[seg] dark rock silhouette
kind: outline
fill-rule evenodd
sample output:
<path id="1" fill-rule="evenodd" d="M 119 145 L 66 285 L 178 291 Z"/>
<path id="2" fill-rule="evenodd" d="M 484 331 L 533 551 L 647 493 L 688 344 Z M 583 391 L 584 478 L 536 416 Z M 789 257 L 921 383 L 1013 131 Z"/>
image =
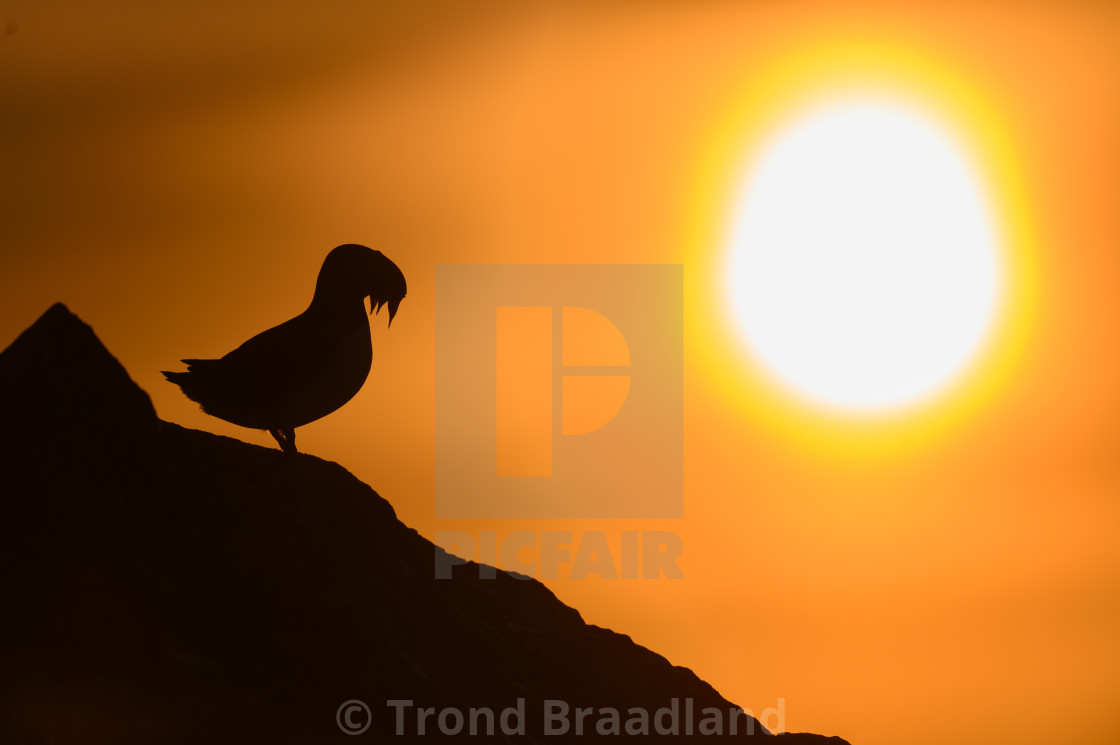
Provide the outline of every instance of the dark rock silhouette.
<path id="1" fill-rule="evenodd" d="M 387 305 L 390 325 L 407 290 L 404 274 L 394 263 L 379 252 L 357 244 L 338 245 L 328 254 L 319 272 L 312 301 L 302 314 L 255 336 L 219 359 L 182 359 L 189 366 L 186 372 L 162 372 L 208 414 L 241 426 L 269 431 L 287 454 L 296 454 L 295 429 L 332 413 L 356 395 L 367 379 L 373 359 L 369 325 L 365 312 L 365 298 L 370 298 L 370 315 Z"/>
<path id="2" fill-rule="evenodd" d="M 453 580 L 433 580 L 436 547 L 397 520 L 392 506 L 338 465 L 306 455 L 296 460 L 272 450 L 159 421 L 148 397 L 85 325 L 62 305 L 55 305 L 0 355 L 0 547 L 0 589 L 0 743 L 296 743 L 359 742 L 338 730 L 335 713 L 349 698 L 365 701 L 373 712 L 367 741 L 394 740 L 395 720 L 386 700 L 411 699 L 417 706 L 503 709 L 525 698 L 524 737 L 477 737 L 476 741 L 550 742 L 567 738 L 542 737 L 541 702 L 553 698 L 578 706 L 656 709 L 692 697 L 695 709 L 733 706 L 697 676 L 614 632 L 587 624 L 540 583 L 499 572 L 494 580 L 479 579 L 477 564 L 458 565 Z M 782 743 L 844 743 L 838 738 L 787 734 Z"/>

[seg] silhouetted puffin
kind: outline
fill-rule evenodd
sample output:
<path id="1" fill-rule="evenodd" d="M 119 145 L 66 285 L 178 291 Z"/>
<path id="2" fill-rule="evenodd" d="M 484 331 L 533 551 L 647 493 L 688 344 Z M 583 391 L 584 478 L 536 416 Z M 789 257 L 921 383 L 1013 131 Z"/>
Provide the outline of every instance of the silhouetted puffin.
<path id="1" fill-rule="evenodd" d="M 294 429 L 332 413 L 351 399 L 363 386 L 371 367 L 372 350 L 364 300 L 370 297 L 370 315 L 387 304 L 390 325 L 406 292 L 406 281 L 400 269 L 380 252 L 361 245 L 349 244 L 335 247 L 323 262 L 310 306 L 301 315 L 261 333 L 219 359 L 185 359 L 187 372 L 162 372 L 206 413 L 240 426 L 268 430 L 287 454 L 296 454 Z"/>

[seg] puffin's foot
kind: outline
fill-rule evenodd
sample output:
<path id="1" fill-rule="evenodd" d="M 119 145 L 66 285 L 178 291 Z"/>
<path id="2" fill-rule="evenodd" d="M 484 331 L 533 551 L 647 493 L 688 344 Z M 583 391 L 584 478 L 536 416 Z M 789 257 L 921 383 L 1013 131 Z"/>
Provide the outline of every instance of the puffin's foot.
<path id="1" fill-rule="evenodd" d="M 294 428 L 275 428 L 268 431 L 276 439 L 284 453 L 290 456 L 294 456 L 298 453 L 295 443 L 295 435 Z"/>

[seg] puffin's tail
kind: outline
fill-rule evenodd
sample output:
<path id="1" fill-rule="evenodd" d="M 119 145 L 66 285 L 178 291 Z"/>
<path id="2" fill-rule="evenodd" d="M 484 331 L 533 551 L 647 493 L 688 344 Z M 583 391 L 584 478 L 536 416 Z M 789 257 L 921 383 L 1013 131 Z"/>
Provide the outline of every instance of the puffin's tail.
<path id="1" fill-rule="evenodd" d="M 191 372 L 160 371 L 164 377 L 170 382 L 178 386 L 184 395 L 186 395 L 189 399 L 197 401 L 192 393 L 194 393 L 196 387 L 192 385 Z"/>
<path id="2" fill-rule="evenodd" d="M 176 384 L 189 399 L 201 404 L 205 408 L 208 399 L 207 392 L 208 387 L 205 375 L 199 376 L 196 367 L 200 363 L 217 362 L 217 360 L 185 359 L 181 361 L 188 365 L 188 371 L 160 371 L 169 382 Z M 205 363 L 201 368 L 206 369 Z"/>

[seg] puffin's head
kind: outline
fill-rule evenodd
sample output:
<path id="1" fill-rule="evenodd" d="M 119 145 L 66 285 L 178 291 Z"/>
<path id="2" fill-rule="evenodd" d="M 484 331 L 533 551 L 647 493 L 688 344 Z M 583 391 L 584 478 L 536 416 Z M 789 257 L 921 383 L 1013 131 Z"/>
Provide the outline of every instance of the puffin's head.
<path id="1" fill-rule="evenodd" d="M 384 305 L 387 305 L 390 325 L 407 290 L 405 278 L 400 269 L 380 252 L 358 244 L 346 244 L 334 248 L 325 259 L 319 277 L 316 293 L 327 290 L 347 296 L 370 297 L 370 316 Z"/>

